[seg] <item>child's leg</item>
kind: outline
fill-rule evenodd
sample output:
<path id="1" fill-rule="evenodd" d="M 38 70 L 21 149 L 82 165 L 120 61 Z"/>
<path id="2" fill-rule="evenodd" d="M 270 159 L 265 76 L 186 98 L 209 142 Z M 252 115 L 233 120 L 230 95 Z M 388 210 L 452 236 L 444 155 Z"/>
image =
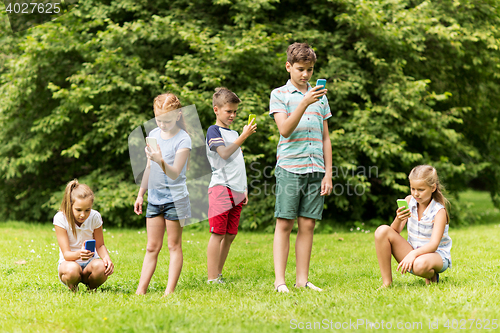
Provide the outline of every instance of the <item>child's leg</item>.
<path id="1" fill-rule="evenodd" d="M 220 244 L 220 257 L 218 265 L 218 274 L 222 274 L 222 272 L 225 262 L 227 258 L 230 247 L 236 236 L 235 234 L 231 234 L 227 233 L 222 240 Z"/>
<path id="2" fill-rule="evenodd" d="M 228 212 L 227 219 L 227 228 L 226 233 L 220 245 L 220 257 L 218 265 L 218 274 L 221 274 L 231 246 L 238 232 L 239 222 L 241 214 L 243 203 L 242 203 L 245 198 L 245 194 L 243 193 L 232 192 L 233 202 L 234 207 Z"/>
<path id="3" fill-rule="evenodd" d="M 163 244 L 163 240 L 165 229 L 165 219 L 161 216 L 158 216 L 146 219 L 147 229 L 147 246 L 139 283 L 136 294 L 145 294 L 156 267 L 158 256 Z"/>
<path id="4" fill-rule="evenodd" d="M 219 271 L 219 264 L 221 255 L 222 241 L 226 235 L 220 235 L 212 232 L 208 245 L 207 250 L 207 262 L 208 280 L 214 280 L 218 277 Z"/>
<path id="5" fill-rule="evenodd" d="M 420 256 L 416 258 L 413 264 L 413 274 L 417 275 L 426 279 L 426 283 L 428 284 L 432 282 L 436 282 L 436 273 L 440 272 L 443 267 L 443 261 L 441 256 L 437 253 L 429 253 Z"/>
<path id="6" fill-rule="evenodd" d="M 378 227 L 374 235 L 375 237 L 375 244 L 378 262 L 382 277 L 383 285 L 385 287 L 391 285 L 392 281 L 391 260 L 391 254 L 394 256 L 398 263 L 410 252 L 413 250 L 412 246 L 398 233 L 394 229 L 387 225 L 383 225 Z"/>
<path id="7" fill-rule="evenodd" d="M 295 247 L 296 257 L 296 287 L 303 287 L 308 281 L 308 274 L 312 248 L 313 238 L 315 223 L 315 219 L 308 218 L 300 216 L 298 219 L 298 230 Z"/>
<path id="8" fill-rule="evenodd" d="M 294 223 L 294 219 L 289 219 L 277 218 L 274 238 L 273 245 L 273 252 L 275 271 L 275 281 L 274 286 L 276 287 L 282 284 L 285 284 L 285 275 L 287 260 L 289 252 L 290 240 L 290 234 L 292 230 Z"/>
<path id="9" fill-rule="evenodd" d="M 81 266 L 77 263 L 73 261 L 63 261 L 59 267 L 59 277 L 61 281 L 69 287 L 69 289 L 74 291 L 78 285 L 81 281 L 82 277 L 82 270 Z"/>
<path id="10" fill-rule="evenodd" d="M 165 291 L 165 295 L 169 294 L 174 292 L 176 286 L 181 272 L 183 263 L 182 242 L 182 232 L 183 228 L 179 221 L 164 220 L 166 221 L 168 242 L 168 246 L 170 255 L 169 272 L 168 278 L 167 287 Z"/>
<path id="11" fill-rule="evenodd" d="M 107 280 L 107 276 L 105 274 L 105 269 L 104 262 L 99 259 L 94 259 L 87 265 L 83 271 L 82 278 L 83 283 L 87 284 L 91 290 L 96 288 L 103 284 Z"/>

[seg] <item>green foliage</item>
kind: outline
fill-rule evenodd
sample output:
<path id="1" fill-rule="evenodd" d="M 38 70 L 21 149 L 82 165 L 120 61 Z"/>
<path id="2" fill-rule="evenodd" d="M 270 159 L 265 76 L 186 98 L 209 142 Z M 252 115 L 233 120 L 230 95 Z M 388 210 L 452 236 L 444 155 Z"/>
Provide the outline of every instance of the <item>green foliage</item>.
<path id="1" fill-rule="evenodd" d="M 117 225 L 137 225 L 144 218 L 134 216 L 131 209 L 137 190 L 133 180 L 127 148 L 127 139 L 132 130 L 152 117 L 152 101 L 156 95 L 168 90 L 178 95 L 184 105 L 196 104 L 202 126 L 206 128 L 215 121 L 210 101 L 215 87 L 225 86 L 236 92 L 243 101 L 234 128 L 240 131 L 249 113 L 257 114 L 258 130 L 244 145 L 250 189 L 250 202 L 242 217 L 242 228 L 247 229 L 272 229 L 274 200 L 271 191 L 275 177 L 265 168 L 274 166 L 278 134 L 275 123 L 267 116 L 270 90 L 284 84 L 288 77 L 284 68 L 286 47 L 293 41 L 308 41 L 318 54 L 314 78 L 328 78 L 327 89 L 333 116 L 329 121 L 333 152 L 335 194 L 326 199 L 325 220 L 391 220 L 395 209 L 395 199 L 409 193 L 407 174 L 415 164 L 428 163 L 434 165 L 451 194 L 464 189 L 472 179 L 481 179 L 496 204 L 500 206 L 500 139 L 498 109 L 500 103 L 499 66 L 499 10 L 495 1 L 375 1 L 333 0 L 325 2 L 288 0 L 144 1 L 119 1 L 87 0 L 79 2 L 71 12 L 54 21 L 15 35 L 8 33 L 6 15 L 0 11 L 0 178 L 0 215 L 13 219 L 48 221 L 57 208 L 65 184 L 74 177 L 89 183 L 96 192 L 96 204 L 106 218 Z M 466 214 L 452 209 L 452 219 L 465 224 Z"/>

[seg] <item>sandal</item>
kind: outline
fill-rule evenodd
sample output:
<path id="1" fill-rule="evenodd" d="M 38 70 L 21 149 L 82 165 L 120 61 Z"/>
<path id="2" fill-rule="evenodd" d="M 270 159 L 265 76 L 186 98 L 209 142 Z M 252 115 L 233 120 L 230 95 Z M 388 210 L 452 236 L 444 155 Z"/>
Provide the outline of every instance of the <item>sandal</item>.
<path id="1" fill-rule="evenodd" d="M 322 292 L 324 290 L 314 285 L 309 281 L 308 280 L 304 286 L 306 288 Z M 298 288 L 302 288 L 301 287 L 297 287 L 295 283 L 294 286 L 294 287 Z"/>
<path id="2" fill-rule="evenodd" d="M 287 284 L 281 284 L 276 287 L 276 292 L 284 293 L 288 293 L 289 291 L 289 290 L 286 285 Z"/>

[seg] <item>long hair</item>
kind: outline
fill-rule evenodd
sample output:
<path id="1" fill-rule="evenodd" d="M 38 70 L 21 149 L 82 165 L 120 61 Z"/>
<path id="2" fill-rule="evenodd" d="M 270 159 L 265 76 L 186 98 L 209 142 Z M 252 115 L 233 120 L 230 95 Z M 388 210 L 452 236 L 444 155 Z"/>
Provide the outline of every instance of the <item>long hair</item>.
<path id="1" fill-rule="evenodd" d="M 164 114 L 173 111 L 181 111 L 182 106 L 177 96 L 172 93 L 165 93 L 157 96 L 154 100 L 154 112 L 156 116 Z M 187 132 L 188 132 L 182 112 L 180 118 L 176 121 L 176 125 L 180 128 Z"/>
<path id="2" fill-rule="evenodd" d="M 80 184 L 76 178 L 68 183 L 65 190 L 63 199 L 61 203 L 60 210 L 65 216 L 68 222 L 72 232 L 76 238 L 76 221 L 72 209 L 74 203 L 77 198 L 82 200 L 90 198 L 94 201 L 94 194 L 90 188 L 90 187 L 84 184 Z"/>
<path id="3" fill-rule="evenodd" d="M 432 199 L 441 204 L 446 208 L 446 212 L 448 223 L 449 219 L 448 208 L 450 204 L 448 199 L 443 195 L 444 187 L 441 183 L 438 176 L 435 168 L 429 165 L 420 165 L 413 168 L 408 176 L 409 180 L 421 180 L 425 181 L 426 185 L 430 187 L 436 186 L 436 190 L 432 194 Z"/>

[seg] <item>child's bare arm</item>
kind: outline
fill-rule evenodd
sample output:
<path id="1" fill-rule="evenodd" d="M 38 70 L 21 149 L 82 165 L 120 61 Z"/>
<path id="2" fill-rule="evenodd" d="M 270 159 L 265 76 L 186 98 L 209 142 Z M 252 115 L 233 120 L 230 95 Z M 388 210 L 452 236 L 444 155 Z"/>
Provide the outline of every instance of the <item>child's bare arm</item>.
<path id="1" fill-rule="evenodd" d="M 403 207 L 399 207 L 397 210 L 397 214 L 391 225 L 391 227 L 399 233 L 402 231 L 408 219 L 411 215 L 410 210 Z M 411 198 L 411 195 L 410 195 L 405 198 L 408 204 Z"/>
<path id="2" fill-rule="evenodd" d="M 142 213 L 143 198 L 148 188 L 148 184 L 150 171 L 150 161 L 148 158 L 146 168 L 145 168 L 143 176 L 139 190 L 138 195 L 134 204 L 134 211 L 137 215 L 141 215 Z"/>
<path id="3" fill-rule="evenodd" d="M 313 88 L 306 94 L 297 107 L 288 117 L 286 113 L 274 113 L 274 119 L 277 125 L 278 129 L 280 133 L 283 137 L 288 138 L 293 132 L 296 128 L 299 123 L 301 118 L 308 106 L 318 101 L 322 96 L 326 94 L 327 89 L 320 90 L 322 86 L 318 86 Z"/>
<path id="4" fill-rule="evenodd" d="M 242 133 L 233 143 L 228 146 L 217 146 L 216 150 L 219 155 L 220 155 L 222 159 L 227 160 L 243 143 L 249 136 L 256 132 L 257 125 L 253 123 L 255 119 L 252 119 L 252 121 L 249 125 L 245 125 Z"/>
<path id="5" fill-rule="evenodd" d="M 94 230 L 94 238 L 96 241 L 96 250 L 100 258 L 102 259 L 105 266 L 105 275 L 108 276 L 112 274 L 114 270 L 114 265 L 111 260 L 107 249 L 104 243 L 103 234 L 103 230 L 102 226 Z"/>
<path id="6" fill-rule="evenodd" d="M 54 226 L 56 233 L 56 237 L 58 241 L 58 244 L 60 248 L 64 258 L 67 261 L 75 261 L 79 259 L 86 260 L 90 259 L 90 251 L 86 250 L 79 250 L 74 252 L 70 249 L 68 236 L 67 231 L 63 228 L 58 226 Z"/>
<path id="7" fill-rule="evenodd" d="M 321 190 L 321 195 L 329 195 L 332 191 L 333 188 L 332 183 L 332 148 L 330 139 L 329 135 L 328 124 L 325 119 L 323 122 L 323 135 L 322 139 L 323 143 L 323 152 L 325 167 L 325 175 L 322 181 Z"/>
<path id="8" fill-rule="evenodd" d="M 146 151 L 148 158 L 159 164 L 165 174 L 170 178 L 174 180 L 178 178 L 190 154 L 190 148 L 182 148 L 176 151 L 176 156 L 175 154 L 174 162 L 172 166 L 167 164 L 162 157 L 160 146 L 158 144 L 157 150 L 153 151 L 148 149 Z"/>

